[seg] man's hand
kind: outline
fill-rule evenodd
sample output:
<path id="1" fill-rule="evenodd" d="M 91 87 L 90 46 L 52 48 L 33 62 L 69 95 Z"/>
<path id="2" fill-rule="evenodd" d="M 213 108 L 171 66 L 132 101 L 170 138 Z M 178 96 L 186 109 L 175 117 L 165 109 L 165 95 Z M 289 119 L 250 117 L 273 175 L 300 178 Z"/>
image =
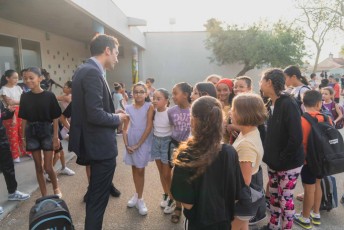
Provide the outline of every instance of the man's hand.
<path id="1" fill-rule="evenodd" d="M 124 122 L 129 121 L 129 115 L 125 113 L 119 113 L 117 114 L 119 117 L 121 122 Z"/>
<path id="2" fill-rule="evenodd" d="M 121 109 L 119 109 L 115 111 L 116 114 L 123 113 L 125 114 L 125 111 Z"/>

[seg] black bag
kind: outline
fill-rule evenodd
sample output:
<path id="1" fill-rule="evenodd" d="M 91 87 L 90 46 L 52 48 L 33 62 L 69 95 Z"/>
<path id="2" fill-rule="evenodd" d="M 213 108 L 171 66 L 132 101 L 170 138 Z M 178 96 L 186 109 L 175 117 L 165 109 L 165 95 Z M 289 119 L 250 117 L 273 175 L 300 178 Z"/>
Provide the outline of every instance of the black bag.
<path id="1" fill-rule="evenodd" d="M 31 208 L 30 212 L 29 221 L 29 230 L 43 230 L 47 229 L 62 230 L 74 230 L 74 228 L 70 214 L 67 206 L 65 202 L 56 195 L 46 196 L 36 200 L 35 205 Z"/>
<path id="2" fill-rule="evenodd" d="M 323 177 L 339 173 L 344 172 L 344 147 L 343 138 L 340 132 L 331 125 L 327 116 L 323 115 L 324 117 L 324 122 L 318 122 L 318 120 L 307 113 L 304 113 L 303 116 L 311 125 L 311 131 L 308 138 L 307 153 L 306 160 L 309 167 L 311 171 L 314 175 Z"/>
<path id="3" fill-rule="evenodd" d="M 325 210 L 329 211 L 334 208 L 338 207 L 338 199 L 336 182 L 335 177 L 331 176 L 326 176 L 328 177 L 324 177 L 321 181 L 322 197 L 321 203 L 320 210 Z"/>
<path id="4" fill-rule="evenodd" d="M 253 175 L 251 181 L 250 186 L 244 186 L 241 190 L 240 194 L 240 198 L 235 204 L 235 214 L 236 216 L 247 217 L 253 217 L 256 215 L 259 208 L 264 208 L 264 213 L 266 208 L 265 203 L 265 197 L 263 181 L 263 176 L 262 169 L 260 166 L 259 169 L 257 173 Z"/>
<path id="5" fill-rule="evenodd" d="M 296 98 L 293 94 L 293 96 L 295 99 L 299 107 L 301 115 L 302 114 L 304 113 L 303 102 L 301 96 L 301 90 L 304 88 L 306 88 L 310 90 L 312 89 L 307 85 L 303 85 L 300 89 Z"/>

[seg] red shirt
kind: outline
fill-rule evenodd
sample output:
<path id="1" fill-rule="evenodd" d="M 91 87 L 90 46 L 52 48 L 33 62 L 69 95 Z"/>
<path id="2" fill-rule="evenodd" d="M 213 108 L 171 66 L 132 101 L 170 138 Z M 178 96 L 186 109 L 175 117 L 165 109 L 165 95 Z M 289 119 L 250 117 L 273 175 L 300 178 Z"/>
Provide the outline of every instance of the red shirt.
<path id="1" fill-rule="evenodd" d="M 340 87 L 338 83 L 335 83 L 333 86 L 334 92 L 335 90 L 334 98 L 340 98 Z"/>

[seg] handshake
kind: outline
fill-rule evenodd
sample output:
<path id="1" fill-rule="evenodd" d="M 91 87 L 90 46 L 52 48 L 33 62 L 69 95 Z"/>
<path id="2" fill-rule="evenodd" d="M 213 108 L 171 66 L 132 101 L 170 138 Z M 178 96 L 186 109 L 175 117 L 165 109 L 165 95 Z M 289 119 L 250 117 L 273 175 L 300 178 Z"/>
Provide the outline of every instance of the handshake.
<path id="1" fill-rule="evenodd" d="M 119 118 L 122 123 L 124 122 L 128 122 L 130 118 L 129 115 L 130 114 L 125 113 L 125 111 L 120 109 L 118 111 L 117 109 L 115 113 L 119 116 Z"/>

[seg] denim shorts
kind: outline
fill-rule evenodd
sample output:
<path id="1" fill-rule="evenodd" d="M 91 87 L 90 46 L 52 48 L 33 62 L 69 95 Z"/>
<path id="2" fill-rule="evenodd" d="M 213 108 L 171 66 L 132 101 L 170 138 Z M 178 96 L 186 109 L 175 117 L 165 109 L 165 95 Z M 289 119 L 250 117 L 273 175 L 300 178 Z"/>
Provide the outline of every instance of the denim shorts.
<path id="1" fill-rule="evenodd" d="M 48 151 L 53 151 L 53 124 L 49 122 L 28 122 L 26 126 L 25 132 L 26 136 L 26 150 L 29 151 L 35 151 L 39 150 Z"/>
<path id="2" fill-rule="evenodd" d="M 153 160 L 162 160 L 160 161 L 164 164 L 168 164 L 168 154 L 169 146 L 171 141 L 171 137 L 170 136 L 164 137 L 160 137 L 154 136 L 153 139 L 153 143 L 151 152 L 151 156 Z"/>

